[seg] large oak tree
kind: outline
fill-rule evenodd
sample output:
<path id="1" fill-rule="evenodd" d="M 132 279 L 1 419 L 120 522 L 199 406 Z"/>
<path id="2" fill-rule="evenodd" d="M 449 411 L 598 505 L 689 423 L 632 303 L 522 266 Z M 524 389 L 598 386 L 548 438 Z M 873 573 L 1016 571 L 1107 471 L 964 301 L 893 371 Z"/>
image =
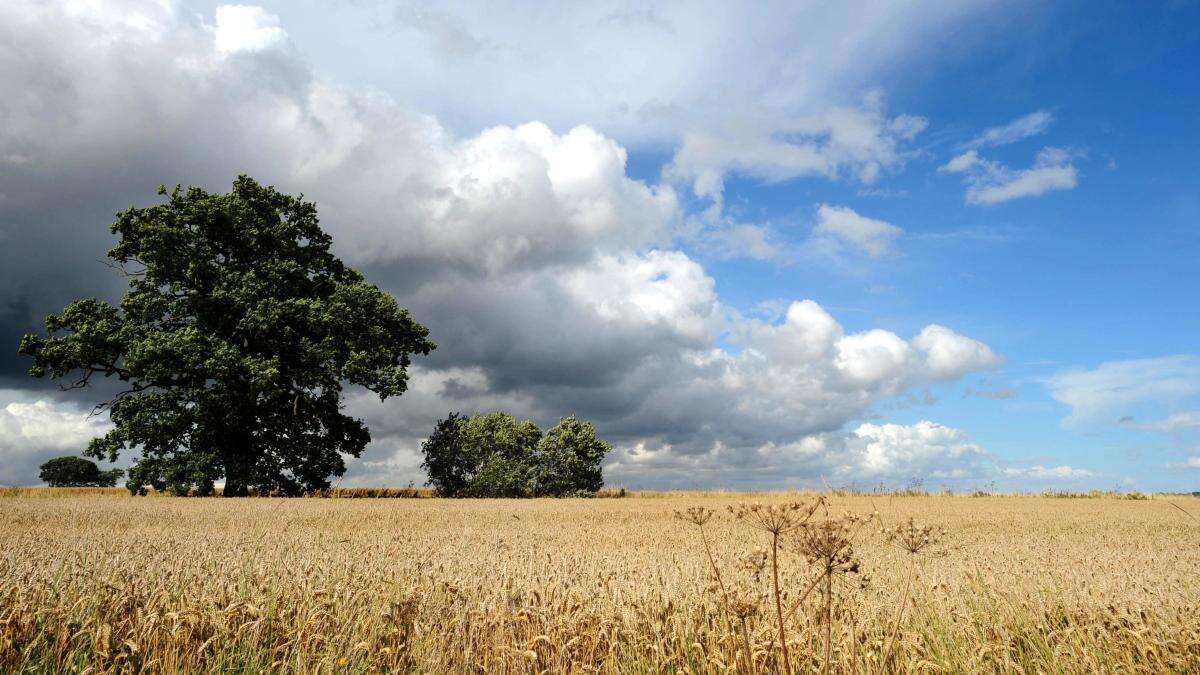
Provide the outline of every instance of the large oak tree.
<path id="1" fill-rule="evenodd" d="M 320 228 L 315 205 L 240 176 L 229 194 L 211 194 L 199 188 L 160 190 L 167 203 L 122 211 L 111 228 L 120 241 L 108 254 L 114 267 L 128 278 L 129 289 L 118 307 L 93 298 L 76 301 L 46 320 L 47 335 L 25 335 L 19 351 L 34 358 L 31 376 L 69 379 L 66 388 L 86 388 L 97 375 L 121 381 L 120 390 L 96 407 L 109 412 L 114 429 L 89 444 L 86 455 L 114 461 L 122 451 L 137 450 L 141 455 L 129 472 L 130 491 L 144 492 L 146 486 L 206 494 L 223 478 L 228 497 L 256 493 L 296 494 L 329 486 L 329 478 L 345 473 L 344 455 L 358 457 L 371 438 L 363 422 L 342 413 L 344 384 L 363 386 L 385 399 L 405 392 L 411 354 L 428 354 L 435 346 L 425 329 L 387 293 L 370 284 L 331 253 L 331 237 Z"/>

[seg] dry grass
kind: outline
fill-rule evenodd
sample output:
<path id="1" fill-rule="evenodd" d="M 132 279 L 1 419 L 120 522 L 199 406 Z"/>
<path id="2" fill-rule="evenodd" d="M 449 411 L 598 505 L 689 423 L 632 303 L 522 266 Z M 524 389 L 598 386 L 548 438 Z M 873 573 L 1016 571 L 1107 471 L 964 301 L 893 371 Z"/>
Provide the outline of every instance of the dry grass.
<path id="1" fill-rule="evenodd" d="M 823 588 L 801 597 L 820 575 L 804 553 L 825 555 L 816 541 L 805 550 L 786 536 L 779 548 L 780 600 L 776 605 L 770 561 L 772 536 L 727 513 L 744 495 L 712 493 L 594 500 L 134 499 L 114 491 L 56 496 L 25 490 L 0 501 L 0 672 L 122 671 L 471 672 L 782 672 L 777 611 L 781 606 L 792 672 L 879 672 L 1200 672 L 1200 525 L 1162 500 L 1091 499 L 833 496 L 812 523 L 879 510 L 879 520 L 854 532 L 853 559 L 835 556 L 820 563 L 841 565 L 827 597 Z M 747 620 L 745 633 L 710 587 L 715 565 Z M 717 512 L 703 526 L 711 564 L 694 525 L 672 515 L 694 505 Z M 815 495 L 754 496 L 767 505 Z M 1189 513 L 1200 514 L 1200 499 L 1173 500 Z M 922 545 L 926 523 L 947 530 Z"/>

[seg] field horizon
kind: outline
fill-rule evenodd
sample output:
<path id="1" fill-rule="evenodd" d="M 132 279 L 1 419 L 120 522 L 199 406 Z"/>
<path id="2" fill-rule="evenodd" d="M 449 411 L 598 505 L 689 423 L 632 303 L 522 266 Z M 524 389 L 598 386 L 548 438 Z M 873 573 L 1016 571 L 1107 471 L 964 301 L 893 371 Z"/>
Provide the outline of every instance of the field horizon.
<path id="1" fill-rule="evenodd" d="M 795 495 L 816 495 L 882 497 L 1033 497 L 1075 499 L 1163 500 L 1200 498 L 1200 491 L 1186 492 L 1154 492 L 1091 489 L 1086 491 L 1045 489 L 1037 490 L 940 489 L 906 488 L 885 489 L 829 488 L 824 489 L 802 488 L 743 490 L 728 488 L 668 489 L 634 489 L 617 486 L 604 488 L 588 497 L 535 497 L 502 499 L 524 501 L 542 499 L 553 501 L 568 499 L 652 498 L 721 496 L 747 498 Z M 440 497 L 432 487 L 357 486 L 353 487 L 336 487 L 296 497 L 252 494 L 237 499 L 443 499 L 448 501 L 475 500 L 480 498 Z M 133 497 L 125 487 L 82 487 L 10 486 L 0 485 L 0 498 L 26 497 L 33 498 L 87 496 Z M 150 491 L 141 497 L 166 497 L 187 499 L 204 498 L 223 498 L 219 485 L 211 496 L 190 495 L 179 497 L 167 491 Z"/>

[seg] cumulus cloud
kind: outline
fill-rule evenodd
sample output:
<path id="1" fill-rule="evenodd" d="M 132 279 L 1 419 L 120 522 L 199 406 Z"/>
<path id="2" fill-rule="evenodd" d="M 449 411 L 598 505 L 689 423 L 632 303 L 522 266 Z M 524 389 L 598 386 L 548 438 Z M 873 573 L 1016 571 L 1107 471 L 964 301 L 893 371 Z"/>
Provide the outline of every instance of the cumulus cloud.
<path id="1" fill-rule="evenodd" d="M 1070 424 L 1101 422 L 1114 422 L 1140 404 L 1173 404 L 1200 393 L 1200 357 L 1182 354 L 1164 357 L 1106 362 L 1091 370 L 1073 370 L 1060 373 L 1046 379 L 1052 398 L 1070 407 L 1070 413 L 1065 421 Z M 1189 418 L 1185 415 L 1174 421 L 1185 424 Z"/>
<path id="2" fill-rule="evenodd" d="M 223 7 L 215 33 L 185 16 L 166 15 L 114 33 L 92 30 L 91 15 L 78 18 L 65 9 L 19 3 L 5 10 L 10 50 L 2 53 L 6 89 L 24 91 L 20 101 L 6 106 L 0 138 L 0 155 L 28 157 L 11 171 L 12 192 L 3 204 L 6 226 L 37 232 L 26 223 L 33 214 L 44 219 L 58 192 L 107 174 L 113 178 L 92 188 L 80 202 L 97 205 L 87 215 L 95 230 L 87 243 L 95 245 L 112 213 L 162 182 L 193 182 L 219 189 L 234 171 L 245 171 L 317 200 L 332 219 L 340 250 L 356 262 L 402 261 L 494 272 L 513 266 L 550 264 L 587 258 L 596 250 L 627 249 L 670 239 L 679 211 L 673 190 L 627 178 L 625 148 L 586 126 L 557 135 L 542 123 L 492 127 L 468 138 L 457 138 L 434 119 L 372 92 L 350 89 L 316 78 L 297 56 L 259 48 L 264 14 L 258 8 Z M 60 178 L 52 188 L 37 178 L 53 171 Z M 227 22 L 238 28 L 232 37 L 222 37 Z M 48 69 L 60 74 L 53 80 L 37 76 Z M 17 285 L 24 277 L 15 273 L 3 281 Z M 235 58 L 223 58 L 237 44 Z"/>
<path id="3" fill-rule="evenodd" d="M 912 425 L 882 424 L 861 424 L 846 441 L 851 451 L 850 457 L 858 460 L 841 467 L 842 473 L 892 476 L 905 475 L 938 478 L 958 478 L 977 477 L 985 473 L 984 462 L 988 455 L 980 447 L 969 442 L 963 431 L 927 421 L 922 421 Z"/>
<path id="4" fill-rule="evenodd" d="M 986 345 L 934 324 L 912 338 L 879 329 L 848 333 L 814 300 L 793 302 L 778 321 L 747 320 L 724 306 L 704 266 L 670 245 L 686 217 L 673 187 L 629 178 L 625 146 L 589 125 L 557 130 L 540 122 L 493 126 L 466 135 L 378 91 L 346 87 L 313 74 L 268 13 L 241 10 L 216 17 L 216 26 L 165 4 L 142 16 L 119 5 L 98 7 L 21 2 L 0 5 L 0 86 L 23 94 L 0 102 L 0 151 L 6 178 L 0 209 L 1 330 L 8 341 L 74 296 L 117 296 L 121 281 L 96 261 L 111 242 L 105 226 L 121 207 L 152 202 L 157 184 L 179 182 L 224 190 L 239 171 L 315 200 L 339 253 L 391 292 L 430 328 L 440 348 L 414 370 L 410 393 L 384 403 L 354 395 L 348 407 L 369 422 L 376 439 L 351 479 L 377 483 L 412 478 L 419 441 L 446 412 L 504 409 L 548 423 L 573 412 L 595 420 L 620 449 L 614 467 L 649 466 L 630 457 L 654 457 L 666 464 L 715 461 L 752 475 L 760 456 L 825 447 L 831 462 L 860 446 L 838 440 L 839 430 L 906 389 L 992 367 L 999 361 Z M 681 148 L 683 175 L 718 173 L 701 191 L 719 197 L 720 171 L 744 170 L 771 180 L 794 175 L 852 175 L 865 182 L 903 159 L 897 146 L 924 126 L 916 117 L 888 117 L 876 100 L 864 107 L 789 119 L 784 140 L 767 141 L 761 163 L 724 147 L 711 155 Z M 734 228 L 728 236 L 744 248 L 767 256 L 772 242 L 765 232 Z M 801 155 L 819 154 L 817 164 L 806 165 Z"/>
<path id="5" fill-rule="evenodd" d="M 926 352 L 891 332 L 876 330 L 848 334 L 832 316 L 812 300 L 792 303 L 782 318 L 772 322 L 746 320 L 722 311 L 708 279 L 683 255 L 652 252 L 645 258 L 598 261 L 577 279 L 532 272 L 538 286 L 558 285 L 559 290 L 540 297 L 509 285 L 513 295 L 524 299 L 521 313 L 487 312 L 481 304 L 499 299 L 499 307 L 512 306 L 497 289 L 480 292 L 480 306 L 469 300 L 459 315 L 466 324 L 442 330 L 443 335 L 476 334 L 475 325 L 489 332 L 476 343 L 456 344 L 457 364 L 413 375 L 415 384 L 426 378 L 439 382 L 448 368 L 457 373 L 449 385 L 414 386 L 380 429 L 406 429 L 409 464 L 419 436 L 426 433 L 438 411 L 508 409 L 548 424 L 564 413 L 578 412 L 596 420 L 619 449 L 612 463 L 612 479 L 642 485 L 676 485 L 667 473 L 680 467 L 725 464 L 727 473 L 693 480 L 755 480 L 763 457 L 788 448 L 811 448 L 818 438 L 831 456 L 850 451 L 851 445 L 833 442 L 839 428 L 878 402 L 929 380 L 935 371 Z M 735 337 L 740 350 L 736 353 L 716 348 L 711 340 L 722 330 Z M 791 475 L 811 478 L 835 465 L 799 463 Z M 659 289 L 638 292 L 630 280 L 658 279 Z M 849 464 L 838 475 L 850 475 L 855 464 Z M 378 404 L 364 399 L 361 404 L 377 410 Z M 442 302 L 436 293 L 422 302 Z"/>
<path id="6" fill-rule="evenodd" d="M 862 424 L 850 431 L 812 435 L 792 442 L 766 444 L 752 453 L 740 455 L 723 446 L 715 447 L 709 454 L 689 455 L 641 445 L 621 449 L 606 470 L 618 479 L 629 476 L 651 476 L 669 487 L 681 488 L 713 484 L 733 488 L 807 485 L 884 483 L 895 485 L 915 479 L 929 479 L 959 485 L 1000 475 L 989 454 L 971 441 L 963 431 L 928 421 L 921 421 L 911 425 L 889 424 Z"/>
<path id="7" fill-rule="evenodd" d="M 994 147 L 1014 143 L 1027 138 L 1044 133 L 1055 119 L 1049 111 L 1039 110 L 1021 117 L 1007 124 L 986 129 L 980 135 L 964 144 L 963 147 L 968 149 L 986 147 Z"/>
<path id="8" fill-rule="evenodd" d="M 964 174 L 964 179 L 967 185 L 966 200 L 968 204 L 992 205 L 1015 199 L 1042 195 L 1049 191 L 1074 189 L 1078 183 L 1078 171 L 1072 162 L 1073 155 L 1070 151 L 1059 148 L 1047 147 L 1038 152 L 1031 167 L 1019 170 L 1013 170 L 996 161 L 988 160 L 980 156 L 977 150 L 970 150 L 953 158 L 938 170 L 943 172 Z"/>
<path id="9" fill-rule="evenodd" d="M 396 166 L 383 166 L 391 178 L 409 178 L 420 187 L 414 196 L 419 204 L 403 220 L 405 236 L 378 250 L 379 216 L 356 214 L 369 230 L 361 235 L 375 251 L 362 253 L 368 256 L 389 255 L 396 258 L 433 253 L 446 262 L 468 264 L 493 271 L 515 264 L 536 264 L 588 256 L 592 251 L 630 248 L 667 239 L 680 212 L 672 189 L 652 186 L 626 177 L 626 150 L 588 127 L 579 127 L 559 136 L 542 123 L 529 123 L 514 128 L 498 126 L 460 143 L 428 147 L 434 159 L 406 175 L 397 176 Z"/>
<path id="10" fill-rule="evenodd" d="M 904 233 L 902 229 L 887 222 L 862 216 L 850 208 L 820 204 L 817 211 L 817 221 L 813 229 L 814 234 L 834 237 L 848 246 L 858 249 L 872 257 L 881 257 L 890 252 L 894 240 Z"/>
<path id="11" fill-rule="evenodd" d="M 650 251 L 643 255 L 598 258 L 591 266 L 567 271 L 559 277 L 571 296 L 571 304 L 585 309 L 607 324 L 639 328 L 660 326 L 686 343 L 706 346 L 715 336 L 714 324 L 716 301 L 713 281 L 700 266 L 680 252 Z"/>
<path id="12" fill-rule="evenodd" d="M 400 405 L 381 404 L 365 395 L 351 403 L 351 410 L 365 417 L 380 440 L 372 454 L 352 470 L 351 480 L 370 482 L 382 465 L 397 471 L 417 463 L 415 450 L 435 419 L 449 410 L 480 411 L 503 409 L 547 423 L 574 411 L 595 420 L 618 449 L 608 469 L 612 480 L 631 485 L 664 487 L 694 481 L 707 485 L 777 480 L 761 474 L 764 461 L 797 462 L 786 469 L 790 480 L 811 480 L 820 475 L 850 477 L 859 465 L 836 457 L 860 447 L 840 441 L 839 428 L 885 398 L 929 380 L 931 370 L 922 351 L 895 334 L 878 330 L 848 334 L 832 316 L 812 300 L 793 303 L 782 318 L 769 324 L 725 314 L 697 267 L 678 254 L 653 253 L 646 259 L 600 261 L 576 280 L 535 272 L 536 285 L 558 285 L 560 290 L 541 296 L 516 288 L 510 291 L 525 302 L 521 313 L 505 317 L 502 309 L 488 315 L 482 304 L 498 300 L 500 308 L 511 306 L 497 289 L 479 291 L 478 302 L 469 298 L 460 314 L 464 324 L 443 329 L 441 335 L 476 334 L 476 325 L 489 331 L 476 342 L 457 343 L 452 359 L 462 363 L 416 370 L 411 388 Z M 592 292 L 612 285 L 625 291 L 629 278 L 659 278 L 659 291 L 612 304 L 613 294 Z M 722 330 L 738 334 L 739 353 L 716 349 L 710 337 Z M 819 446 L 828 457 L 813 465 L 795 452 Z M 662 278 L 660 270 L 673 267 L 679 271 Z M 425 299 L 432 304 L 443 300 L 436 293 Z M 562 303 L 566 294 L 575 294 L 578 301 Z M 686 467 L 710 467 L 698 473 Z"/>
<path id="13" fill-rule="evenodd" d="M 840 389 L 851 383 L 867 390 L 893 394 L 920 382 L 958 377 L 964 374 L 988 369 L 997 365 L 998 359 L 986 345 L 937 325 L 930 325 L 909 341 L 889 331 L 874 329 L 846 335 L 839 323 L 814 301 L 808 300 L 791 304 L 782 322 L 775 324 L 753 323 L 746 329 L 746 345 L 756 354 L 768 356 L 774 364 L 805 368 L 805 380 L 819 374 L 813 369 L 819 366 L 822 379 L 836 380 L 838 385 L 827 388 Z"/>
<path id="14" fill-rule="evenodd" d="M 739 453 L 721 444 L 704 453 L 681 453 L 669 446 L 653 446 L 643 443 L 620 447 L 606 467 L 606 475 L 617 482 L 642 479 L 662 487 L 687 488 L 716 485 L 731 488 L 776 488 L 800 485 L 822 487 L 830 485 L 841 486 L 905 485 L 915 479 L 961 489 L 996 480 L 1006 481 L 1073 482 L 1096 476 L 1092 471 L 1068 466 L 1015 468 L 1000 466 L 993 455 L 970 439 L 965 431 L 923 419 L 913 425 L 863 423 L 850 430 L 810 435 L 790 442 L 765 444 L 751 453 Z"/>
<path id="15" fill-rule="evenodd" d="M 91 439 L 106 432 L 109 426 L 104 418 L 90 416 L 78 407 L 60 403 L 44 398 L 32 398 L 26 391 L 0 390 L 0 453 L 0 485 L 35 485 L 41 482 L 37 474 L 37 467 L 47 460 L 59 455 L 79 455 Z"/>
<path id="16" fill-rule="evenodd" d="M 673 189 L 630 179 L 625 173 L 626 151 L 611 139 L 583 126 L 558 135 L 538 121 L 514 127 L 493 127 L 470 139 L 454 140 L 437 122 L 400 109 L 380 110 L 378 119 L 354 119 L 353 111 L 365 104 L 346 93 L 327 91 L 323 87 L 312 93 L 332 98 L 327 103 L 332 119 L 315 120 L 316 125 L 337 124 L 342 115 L 351 115 L 350 124 L 362 125 L 326 166 L 293 167 L 288 176 L 336 216 L 341 246 L 354 260 L 365 262 L 411 261 L 493 274 L 524 266 L 541 266 L 586 259 L 598 250 L 623 250 L 670 239 L 680 214 Z M 386 126 L 397 117 L 409 128 Z M 382 107 L 388 103 L 365 103 Z"/>
<path id="17" fill-rule="evenodd" d="M 932 379 L 943 380 L 956 379 L 970 372 L 993 368 L 1001 364 L 1001 359 L 984 343 L 958 334 L 946 327 L 935 324 L 925 327 L 913 342 L 917 349 L 924 353 L 926 367 Z"/>

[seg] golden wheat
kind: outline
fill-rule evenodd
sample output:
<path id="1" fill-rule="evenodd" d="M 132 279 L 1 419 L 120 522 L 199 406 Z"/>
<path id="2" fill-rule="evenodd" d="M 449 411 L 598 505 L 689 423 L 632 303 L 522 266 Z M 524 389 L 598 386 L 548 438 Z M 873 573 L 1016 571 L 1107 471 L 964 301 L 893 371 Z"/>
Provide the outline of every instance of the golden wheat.
<path id="1" fill-rule="evenodd" d="M 16 491 L 0 500 L 0 672 L 452 672 L 781 672 L 780 647 L 787 646 L 793 672 L 878 672 L 1199 672 L 1200 659 L 1200 527 L 1163 500 L 1051 499 L 1040 497 L 881 497 L 826 495 L 828 513 L 878 513 L 879 528 L 814 517 L 809 532 L 784 527 L 778 549 L 779 605 L 773 596 L 772 537 L 725 512 L 746 495 L 699 493 L 597 500 L 135 499 L 110 492 L 46 497 L 35 491 Z M 807 594 L 821 570 L 809 564 L 811 555 L 836 569 L 829 594 Z M 813 500 L 815 494 L 754 495 L 768 509 Z M 1183 509 L 1200 514 L 1200 500 L 1180 498 Z M 778 608 L 783 607 L 785 645 L 779 645 Z M 852 553 L 842 540 L 853 533 Z"/>

